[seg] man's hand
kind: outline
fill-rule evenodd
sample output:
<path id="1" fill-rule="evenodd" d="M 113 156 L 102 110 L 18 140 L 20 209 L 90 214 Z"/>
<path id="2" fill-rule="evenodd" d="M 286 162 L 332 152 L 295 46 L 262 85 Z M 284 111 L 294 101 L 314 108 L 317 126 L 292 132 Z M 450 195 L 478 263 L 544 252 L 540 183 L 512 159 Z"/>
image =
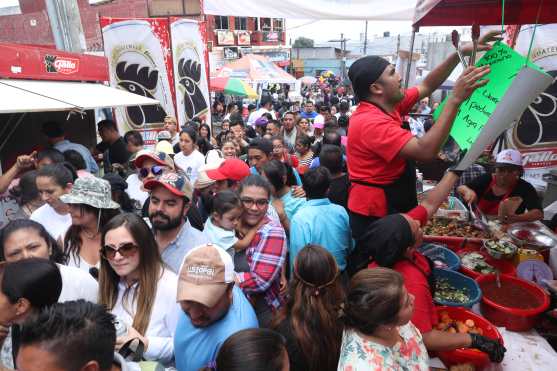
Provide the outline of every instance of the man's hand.
<path id="1" fill-rule="evenodd" d="M 27 155 L 22 155 L 17 157 L 16 164 L 18 170 L 23 170 L 34 167 L 35 165 L 37 152 L 33 151 L 31 154 Z"/>
<path id="2" fill-rule="evenodd" d="M 144 337 L 136 330 L 132 327 L 128 327 L 128 333 L 125 335 L 117 338 L 116 341 L 116 350 L 118 350 L 123 346 L 129 341 L 135 338 L 139 338 L 144 344 L 145 346 L 144 351 L 146 351 L 148 347 L 148 339 Z"/>
<path id="3" fill-rule="evenodd" d="M 490 67 L 487 65 L 480 67 L 468 67 L 461 75 L 457 80 L 454 87 L 451 97 L 456 103 L 460 104 L 464 101 L 469 98 L 472 93 L 479 87 L 486 85 L 490 81 L 484 78 L 490 71 Z"/>
<path id="4" fill-rule="evenodd" d="M 291 188 L 292 192 L 292 196 L 295 198 L 306 198 L 306 194 L 302 186 L 292 186 Z"/>
<path id="5" fill-rule="evenodd" d="M 481 36 L 478 41 L 477 50 L 478 52 L 490 50 L 492 47 L 491 43 L 502 40 L 502 32 L 499 30 L 492 30 Z M 473 42 L 469 42 L 462 45 L 461 50 L 462 54 L 468 56 L 472 54 L 473 48 Z"/>

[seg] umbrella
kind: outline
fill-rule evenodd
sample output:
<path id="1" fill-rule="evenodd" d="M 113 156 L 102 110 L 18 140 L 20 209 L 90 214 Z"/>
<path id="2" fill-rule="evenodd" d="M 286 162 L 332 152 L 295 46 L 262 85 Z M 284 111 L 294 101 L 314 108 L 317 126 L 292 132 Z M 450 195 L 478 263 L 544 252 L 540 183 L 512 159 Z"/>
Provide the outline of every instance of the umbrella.
<path id="1" fill-rule="evenodd" d="M 302 84 L 307 85 L 311 85 L 317 82 L 317 78 L 312 76 L 304 76 L 299 79 L 298 79 Z"/>
<path id="2" fill-rule="evenodd" d="M 225 94 L 235 96 L 246 96 L 249 98 L 256 98 L 259 96 L 253 88 L 243 81 L 237 78 L 223 77 L 212 77 L 210 80 L 210 85 L 211 91 L 215 91 L 222 92 Z"/>

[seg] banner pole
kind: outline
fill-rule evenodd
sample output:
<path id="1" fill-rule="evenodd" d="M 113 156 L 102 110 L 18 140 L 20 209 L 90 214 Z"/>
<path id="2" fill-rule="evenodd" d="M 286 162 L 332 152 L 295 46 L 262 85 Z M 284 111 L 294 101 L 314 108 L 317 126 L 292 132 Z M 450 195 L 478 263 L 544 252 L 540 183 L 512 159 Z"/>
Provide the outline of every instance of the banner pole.
<path id="1" fill-rule="evenodd" d="M 407 67 L 404 85 L 406 90 L 408 87 L 410 75 L 411 67 L 413 56 L 413 51 L 415 39 L 415 36 L 420 27 L 416 26 L 413 26 L 413 31 L 411 37 L 410 46 L 410 50 L 409 61 Z"/>

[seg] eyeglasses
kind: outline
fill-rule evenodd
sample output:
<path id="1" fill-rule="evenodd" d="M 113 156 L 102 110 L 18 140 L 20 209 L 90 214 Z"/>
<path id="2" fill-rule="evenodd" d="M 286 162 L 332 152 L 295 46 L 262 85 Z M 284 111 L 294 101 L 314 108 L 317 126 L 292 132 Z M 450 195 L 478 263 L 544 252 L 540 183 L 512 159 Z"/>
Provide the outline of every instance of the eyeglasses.
<path id="1" fill-rule="evenodd" d="M 254 204 L 258 207 L 257 208 L 261 209 L 268 205 L 269 201 L 268 199 L 259 199 L 255 200 L 250 198 L 241 198 L 242 205 L 246 208 L 251 208 Z"/>
<path id="2" fill-rule="evenodd" d="M 164 168 L 163 166 L 155 165 L 149 168 L 141 168 L 139 171 L 139 177 L 141 178 L 145 178 L 150 174 L 154 174 L 152 175 L 156 176 L 160 175 L 163 172 Z"/>
<path id="3" fill-rule="evenodd" d="M 117 249 L 111 246 L 107 245 L 101 248 L 100 253 L 102 257 L 108 260 L 113 260 L 115 257 L 117 252 L 124 258 L 130 257 L 136 253 L 138 246 L 131 242 L 120 245 Z"/>

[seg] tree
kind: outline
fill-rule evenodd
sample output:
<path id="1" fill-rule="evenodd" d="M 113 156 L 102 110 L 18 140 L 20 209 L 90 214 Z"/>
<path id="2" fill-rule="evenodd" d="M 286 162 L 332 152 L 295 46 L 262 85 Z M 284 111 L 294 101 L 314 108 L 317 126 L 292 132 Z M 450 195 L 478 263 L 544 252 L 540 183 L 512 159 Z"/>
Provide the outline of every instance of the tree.
<path id="1" fill-rule="evenodd" d="M 308 38 L 302 37 L 300 37 L 296 39 L 292 47 L 297 48 L 313 48 L 314 46 L 314 40 Z"/>

